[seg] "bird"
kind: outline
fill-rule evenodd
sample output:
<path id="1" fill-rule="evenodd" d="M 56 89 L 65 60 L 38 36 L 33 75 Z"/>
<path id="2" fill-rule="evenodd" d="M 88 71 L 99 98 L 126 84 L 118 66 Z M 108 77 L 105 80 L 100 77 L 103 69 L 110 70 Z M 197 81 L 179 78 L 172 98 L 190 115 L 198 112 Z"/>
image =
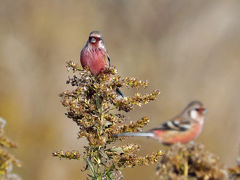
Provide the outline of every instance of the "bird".
<path id="1" fill-rule="evenodd" d="M 185 108 L 181 113 L 170 120 L 167 121 L 163 123 L 158 127 L 148 130 L 150 131 L 143 132 L 129 133 L 131 132 L 122 133 L 115 136 L 120 137 L 127 137 L 134 136 L 149 137 L 157 140 L 161 143 L 165 145 L 169 145 L 177 143 L 181 143 L 184 144 L 189 142 L 193 140 L 199 136 L 202 130 L 205 118 L 205 116 L 207 113 L 207 109 L 204 107 L 202 102 L 198 101 L 191 101 Z"/>
<path id="2" fill-rule="evenodd" d="M 102 33 L 99 31 L 92 31 L 91 33 L 90 31 L 89 37 L 85 45 L 81 51 L 80 54 L 80 62 L 83 68 L 84 68 L 88 67 L 92 75 L 97 76 L 106 69 L 110 67 L 110 57 L 108 53 L 105 45 L 103 40 Z M 116 91 L 119 96 L 124 97 L 124 95 L 119 88 L 116 88 Z"/>

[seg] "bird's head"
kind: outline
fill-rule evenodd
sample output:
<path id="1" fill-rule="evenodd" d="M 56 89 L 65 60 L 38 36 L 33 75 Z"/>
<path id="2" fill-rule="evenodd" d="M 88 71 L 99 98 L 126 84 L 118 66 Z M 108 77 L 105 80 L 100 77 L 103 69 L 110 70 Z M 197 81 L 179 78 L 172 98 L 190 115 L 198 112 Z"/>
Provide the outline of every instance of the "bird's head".
<path id="1" fill-rule="evenodd" d="M 103 41 L 101 32 L 97 31 L 92 31 L 89 36 L 88 42 L 89 46 L 96 48 L 100 48 L 105 49 L 105 46 Z"/>
<path id="2" fill-rule="evenodd" d="M 189 105 L 185 108 L 184 113 L 188 113 L 187 114 L 190 118 L 191 119 L 198 122 L 198 121 L 202 121 L 204 117 L 207 113 L 207 109 L 205 108 L 204 108 L 203 104 L 199 101 L 193 101 L 189 104 L 187 104 Z"/>

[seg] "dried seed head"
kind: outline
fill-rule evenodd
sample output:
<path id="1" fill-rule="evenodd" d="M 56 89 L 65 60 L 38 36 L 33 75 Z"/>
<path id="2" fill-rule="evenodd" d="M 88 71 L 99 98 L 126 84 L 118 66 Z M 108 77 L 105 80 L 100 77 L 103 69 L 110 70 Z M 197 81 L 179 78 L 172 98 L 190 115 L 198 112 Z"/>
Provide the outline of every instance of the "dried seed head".
<path id="1" fill-rule="evenodd" d="M 119 139 L 113 135 L 124 132 L 132 132 L 141 131 L 143 127 L 147 125 L 149 121 L 149 118 L 144 117 L 135 122 L 126 123 L 126 112 L 133 110 L 135 106 L 141 106 L 155 100 L 160 93 L 156 90 L 149 94 L 144 95 L 137 93 L 132 97 L 119 98 L 116 92 L 116 89 L 121 87 L 134 88 L 138 89 L 147 87 L 148 82 L 135 79 L 136 78 L 123 78 L 119 76 L 116 68 L 112 67 L 108 68 L 97 76 L 93 76 L 88 69 L 82 69 L 76 64 L 70 61 L 67 64 L 68 70 L 73 72 L 73 76 L 68 78 L 66 83 L 72 86 L 71 90 L 66 91 L 60 94 L 62 104 L 67 110 L 66 116 L 75 122 L 79 128 L 78 138 L 86 137 L 88 141 L 89 146 L 86 146 L 84 152 L 81 156 L 77 151 L 64 152 L 60 151 L 53 153 L 53 156 L 70 159 L 78 159 L 81 157 L 87 161 L 86 169 L 91 170 L 93 177 L 96 169 L 100 168 L 102 171 L 102 177 L 117 177 L 121 168 L 128 167 L 132 167 L 138 165 L 147 165 L 155 162 L 162 154 L 158 152 L 141 157 L 136 154 L 141 148 L 137 145 L 132 144 L 118 147 L 107 147 Z M 99 168 L 100 165 L 104 167 Z"/>

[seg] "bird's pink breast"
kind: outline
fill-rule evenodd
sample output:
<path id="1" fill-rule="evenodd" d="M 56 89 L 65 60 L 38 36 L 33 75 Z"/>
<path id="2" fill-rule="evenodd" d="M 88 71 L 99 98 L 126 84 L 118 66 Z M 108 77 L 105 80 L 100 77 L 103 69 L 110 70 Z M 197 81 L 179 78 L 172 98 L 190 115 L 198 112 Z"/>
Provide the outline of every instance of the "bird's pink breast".
<path id="1" fill-rule="evenodd" d="M 176 142 L 182 143 L 186 143 L 195 139 L 200 134 L 202 129 L 202 125 L 199 123 L 197 124 L 196 124 L 190 129 L 186 131 L 181 132 L 177 131 L 173 131 L 169 130 L 165 131 L 160 130 L 158 131 L 154 131 L 155 136 L 156 140 L 157 138 L 160 142 L 168 144 L 178 143 Z"/>
<path id="2" fill-rule="evenodd" d="M 104 50 L 100 49 L 83 49 L 81 52 L 81 58 L 80 56 L 81 63 L 83 67 L 89 67 L 90 70 L 93 75 L 97 75 L 107 67 L 108 67 L 108 64 L 106 60 L 107 56 L 106 52 Z"/>

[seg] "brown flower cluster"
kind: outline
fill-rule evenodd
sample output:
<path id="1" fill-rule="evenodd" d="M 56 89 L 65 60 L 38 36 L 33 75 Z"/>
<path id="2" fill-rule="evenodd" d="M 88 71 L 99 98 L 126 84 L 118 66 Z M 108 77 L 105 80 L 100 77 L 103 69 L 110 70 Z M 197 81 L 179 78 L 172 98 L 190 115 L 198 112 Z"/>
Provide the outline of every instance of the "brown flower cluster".
<path id="1" fill-rule="evenodd" d="M 68 160 L 75 159 L 80 159 L 80 153 L 77 151 L 73 151 L 75 150 L 65 152 L 61 150 L 61 151 L 54 152 L 53 155 L 59 157 L 60 159 L 63 158 L 70 159 Z"/>
<path id="2" fill-rule="evenodd" d="M 238 156 L 236 160 L 237 164 L 236 166 L 228 169 L 229 177 L 229 179 L 234 180 L 239 180 L 240 178 L 240 150 Z"/>
<path id="3" fill-rule="evenodd" d="M 181 180 L 190 179 L 196 180 L 200 179 L 205 180 L 215 180 L 219 179 L 220 180 L 228 178 L 228 174 L 226 169 L 220 164 L 217 156 L 205 150 L 203 144 L 197 144 L 193 142 L 186 144 L 176 144 L 170 147 L 166 152 L 161 158 L 160 162 L 157 168 L 157 173 L 158 179 L 162 180 L 169 179 L 177 179 Z"/>
<path id="4" fill-rule="evenodd" d="M 15 148 L 17 147 L 15 143 L 10 140 L 5 136 L 4 135 L 4 129 L 6 122 L 4 119 L 0 118 L 0 179 L 5 179 L 20 180 L 20 179 L 17 175 L 12 173 L 13 165 L 20 167 L 21 165 L 19 161 L 11 154 L 6 150 L 9 148 Z"/>
<path id="5" fill-rule="evenodd" d="M 235 180 L 239 180 L 240 178 L 240 165 L 238 165 L 232 168 L 229 168 L 228 171 L 229 175 L 229 179 Z"/>
<path id="6" fill-rule="evenodd" d="M 117 74 L 117 70 L 113 67 L 111 67 L 96 77 L 92 75 L 88 69 L 83 69 L 74 63 L 72 62 L 67 62 L 67 68 L 73 72 L 73 76 L 67 80 L 67 84 L 69 84 L 73 87 L 71 91 L 66 91 L 60 94 L 63 106 L 65 106 L 67 110 L 66 116 L 73 120 L 79 127 L 78 137 L 81 138 L 86 137 L 88 141 L 89 145 L 85 147 L 85 151 L 82 157 L 86 162 L 86 169 L 90 169 L 92 179 L 116 179 L 115 175 L 119 173 L 122 168 L 131 167 L 138 165 L 145 165 L 157 162 L 157 161 L 161 155 L 161 151 L 144 157 L 140 157 L 136 154 L 139 149 L 139 145 L 129 145 L 117 147 L 110 147 L 112 143 L 118 140 L 115 135 L 124 132 L 134 132 L 141 131 L 143 127 L 147 125 L 149 120 L 146 116 L 137 121 L 128 123 L 126 121 L 126 113 L 133 110 L 135 106 L 140 106 L 156 99 L 160 92 L 156 90 L 149 94 L 142 95 L 137 93 L 132 97 L 121 97 L 116 93 L 116 89 L 121 87 L 134 88 L 138 89 L 147 87 L 148 83 L 134 78 L 123 78 Z M 80 159 L 80 154 L 76 151 L 64 153 L 62 150 L 54 153 L 53 155 L 61 158 L 76 159 Z"/>

